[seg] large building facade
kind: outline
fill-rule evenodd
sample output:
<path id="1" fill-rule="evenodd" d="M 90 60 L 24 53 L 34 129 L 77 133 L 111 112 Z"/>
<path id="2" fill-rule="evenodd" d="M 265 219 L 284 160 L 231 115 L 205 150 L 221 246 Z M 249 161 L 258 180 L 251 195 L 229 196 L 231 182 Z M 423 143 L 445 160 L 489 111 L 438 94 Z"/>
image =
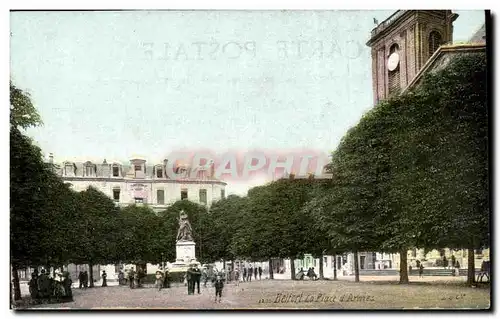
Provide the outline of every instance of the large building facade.
<path id="1" fill-rule="evenodd" d="M 201 170 L 192 173 L 190 166 L 178 165 L 172 168 L 175 173 L 183 175 L 184 177 L 171 178 L 168 173 L 167 162 L 166 160 L 161 163 L 149 164 L 143 159 L 133 158 L 128 163 L 112 162 L 108 163 L 105 159 L 102 163 L 87 162 L 64 162 L 56 167 L 58 175 L 76 191 L 82 191 L 91 186 L 101 191 L 115 201 L 117 205 L 122 207 L 134 204 L 141 205 L 147 205 L 157 212 L 165 209 L 170 205 L 179 200 L 189 200 L 202 205 L 210 206 L 213 202 L 225 197 L 225 182 L 214 178 L 213 169 Z"/>

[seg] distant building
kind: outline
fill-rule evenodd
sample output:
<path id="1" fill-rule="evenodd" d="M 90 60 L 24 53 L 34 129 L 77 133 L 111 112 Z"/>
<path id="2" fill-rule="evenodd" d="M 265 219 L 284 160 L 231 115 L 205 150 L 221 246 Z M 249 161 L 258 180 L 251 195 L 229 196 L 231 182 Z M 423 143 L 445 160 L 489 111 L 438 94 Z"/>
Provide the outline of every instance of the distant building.
<path id="1" fill-rule="evenodd" d="M 179 200 L 189 200 L 199 204 L 209 206 L 213 202 L 225 197 L 225 189 L 226 183 L 214 177 L 213 167 L 195 172 L 191 172 L 191 168 L 184 165 L 177 165 L 172 169 L 178 174 L 184 173 L 187 177 L 180 179 L 173 179 L 168 176 L 166 159 L 163 163 L 148 165 L 144 159 L 132 159 L 126 164 L 115 162 L 109 162 L 105 160 L 101 163 L 85 162 L 73 162 L 67 161 L 58 166 L 56 173 L 76 191 L 82 191 L 91 186 L 101 191 L 115 201 L 117 205 L 121 207 L 133 204 L 149 206 L 157 212 L 165 209 L 170 205 Z"/>

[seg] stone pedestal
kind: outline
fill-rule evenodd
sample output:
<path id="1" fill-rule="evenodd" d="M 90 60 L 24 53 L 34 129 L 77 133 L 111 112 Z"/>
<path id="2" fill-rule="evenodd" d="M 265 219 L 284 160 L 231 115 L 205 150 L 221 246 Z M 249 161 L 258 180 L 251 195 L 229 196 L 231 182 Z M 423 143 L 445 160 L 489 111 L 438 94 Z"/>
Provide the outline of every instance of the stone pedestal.
<path id="1" fill-rule="evenodd" d="M 178 241 L 176 244 L 176 261 L 180 261 L 181 260 L 188 264 L 192 261 L 190 260 L 196 259 L 195 254 L 195 246 L 196 246 L 195 242 L 191 241 Z"/>
<path id="2" fill-rule="evenodd" d="M 194 263 L 199 264 L 196 259 L 195 254 L 195 248 L 196 244 L 192 241 L 178 241 L 176 244 L 176 261 L 171 264 L 172 270 L 175 271 L 186 270 L 189 266 L 189 265 Z"/>

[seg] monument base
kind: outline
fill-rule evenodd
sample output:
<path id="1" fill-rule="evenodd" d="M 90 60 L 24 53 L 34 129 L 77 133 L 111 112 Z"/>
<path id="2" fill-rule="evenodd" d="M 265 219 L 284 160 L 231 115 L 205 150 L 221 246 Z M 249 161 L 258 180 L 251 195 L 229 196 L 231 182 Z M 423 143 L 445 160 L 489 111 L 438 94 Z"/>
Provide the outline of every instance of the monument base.
<path id="1" fill-rule="evenodd" d="M 196 245 L 194 241 L 177 241 L 176 246 L 176 260 L 173 264 L 172 262 L 170 271 L 176 272 L 177 271 L 186 271 L 191 264 L 196 264 L 201 265 L 196 259 L 195 254 L 195 247 Z"/>

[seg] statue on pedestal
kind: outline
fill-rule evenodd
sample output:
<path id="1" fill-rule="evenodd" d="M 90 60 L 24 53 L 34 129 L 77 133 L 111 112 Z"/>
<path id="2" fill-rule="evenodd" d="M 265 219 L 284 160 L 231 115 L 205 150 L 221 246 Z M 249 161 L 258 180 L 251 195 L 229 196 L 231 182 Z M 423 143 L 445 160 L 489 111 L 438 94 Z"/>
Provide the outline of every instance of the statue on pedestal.
<path id="1" fill-rule="evenodd" d="M 187 214 L 183 211 L 180 212 L 179 223 L 179 228 L 177 236 L 177 241 L 193 241 L 192 234 L 192 229 L 190 223 L 189 223 Z"/>

